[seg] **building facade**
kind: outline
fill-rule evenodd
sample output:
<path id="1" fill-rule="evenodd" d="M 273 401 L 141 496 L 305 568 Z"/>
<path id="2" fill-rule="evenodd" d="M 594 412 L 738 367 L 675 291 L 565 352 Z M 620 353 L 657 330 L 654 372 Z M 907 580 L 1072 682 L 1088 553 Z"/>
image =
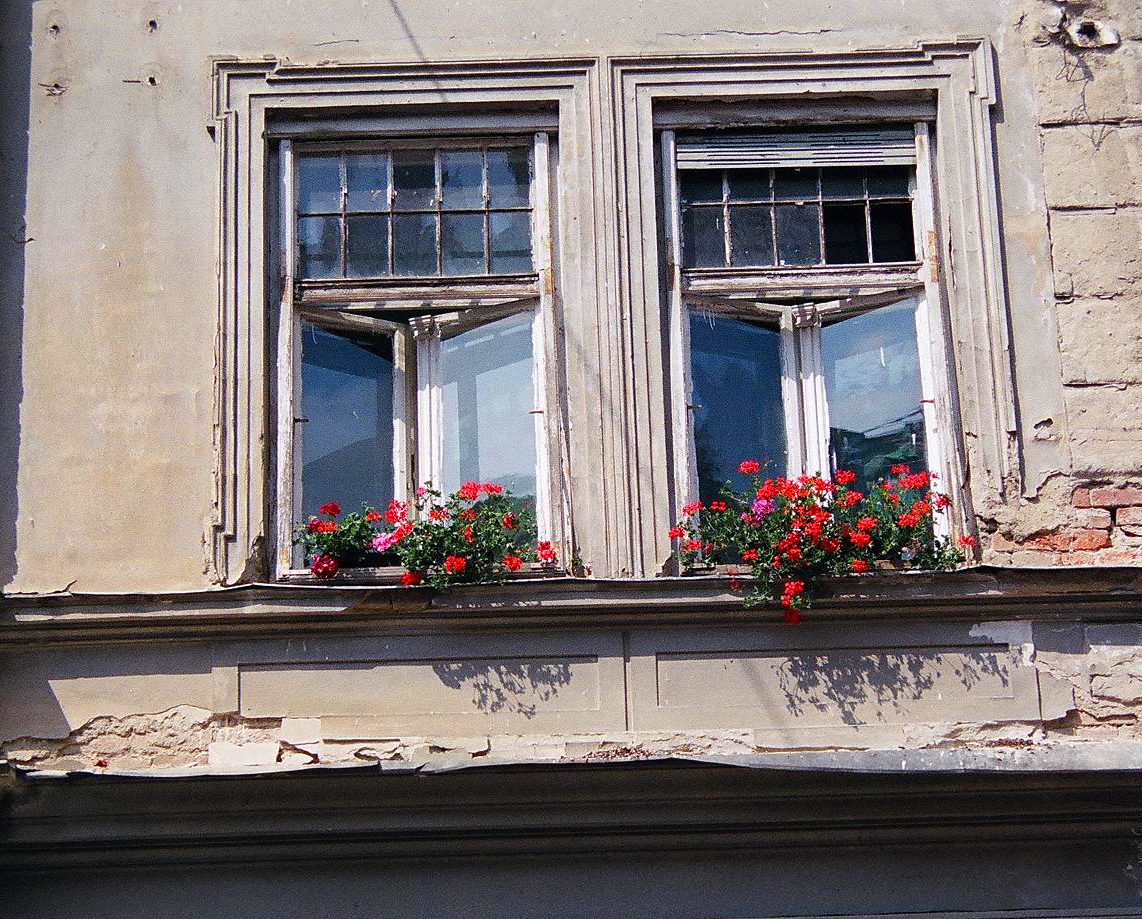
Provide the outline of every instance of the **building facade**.
<path id="1" fill-rule="evenodd" d="M 646 916 L 1131 915 L 1139 913 L 1142 733 L 1142 10 L 1121 0 L 1083 2 L 766 4 L 341 2 L 12 2 L 2 8 L 0 315 L 0 866 L 14 915 Z M 788 477 L 850 471 L 862 490 L 897 466 L 932 470 L 951 504 L 934 521 L 936 535 L 968 547 L 956 571 L 876 572 L 814 584 L 814 606 L 794 625 L 776 604 L 746 607 L 740 575 L 724 566 L 686 572 L 671 528 L 693 501 L 709 502 L 745 458 Z M 326 502 L 407 502 L 425 482 L 451 491 L 466 480 L 503 482 L 520 496 L 558 560 L 495 584 L 408 588 L 392 567 L 348 567 L 318 578 L 292 536 Z"/>

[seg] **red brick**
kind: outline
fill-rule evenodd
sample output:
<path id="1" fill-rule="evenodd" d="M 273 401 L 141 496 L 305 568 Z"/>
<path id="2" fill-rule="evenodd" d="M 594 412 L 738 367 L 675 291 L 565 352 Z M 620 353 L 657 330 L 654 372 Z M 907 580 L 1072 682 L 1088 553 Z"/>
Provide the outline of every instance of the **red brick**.
<path id="1" fill-rule="evenodd" d="M 1119 507 L 1115 514 L 1115 519 L 1118 525 L 1142 526 L 1142 507 Z"/>
<path id="2" fill-rule="evenodd" d="M 1071 540 L 1070 535 L 1064 532 L 1056 530 L 1034 536 L 1024 543 L 1024 547 L 1028 549 L 1036 549 L 1054 551 L 1065 551 L 1069 548 Z"/>
<path id="3" fill-rule="evenodd" d="M 1135 505 L 1142 505 L 1142 488 L 1136 487 L 1127 487 L 1123 488 L 1113 488 L 1093 489 L 1090 493 L 1090 500 L 1092 507 L 1117 508 Z"/>
<path id="4" fill-rule="evenodd" d="M 1079 527 L 1088 528 L 1109 529 L 1112 524 L 1111 511 L 1101 508 L 1078 508 L 1074 514 Z"/>
<path id="5" fill-rule="evenodd" d="M 1087 508 L 1091 507 L 1091 489 L 1083 487 L 1079 487 L 1073 492 L 1071 502 L 1073 507 L 1083 508 Z"/>
<path id="6" fill-rule="evenodd" d="M 1021 548 L 1020 544 L 1011 540 L 999 531 L 990 536 L 988 545 L 993 551 L 1002 552 L 1008 552 L 1017 550 Z"/>
<path id="7" fill-rule="evenodd" d="M 1102 549 L 1110 545 L 1109 532 L 1098 529 L 1082 529 L 1075 531 L 1073 541 L 1071 545 L 1072 549 L 1079 551 Z"/>

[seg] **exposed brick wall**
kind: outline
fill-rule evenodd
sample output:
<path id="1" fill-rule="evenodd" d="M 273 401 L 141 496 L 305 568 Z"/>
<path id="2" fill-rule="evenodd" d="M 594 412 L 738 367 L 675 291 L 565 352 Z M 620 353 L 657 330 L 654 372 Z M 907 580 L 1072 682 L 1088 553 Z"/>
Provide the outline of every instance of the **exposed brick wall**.
<path id="1" fill-rule="evenodd" d="M 981 521 L 985 560 L 1018 565 L 1142 564 L 1142 5 L 1133 0 L 1027 0 L 1017 26 L 1033 69 L 1051 242 L 1053 276 L 1071 460 L 1071 472 L 1005 519 Z"/>

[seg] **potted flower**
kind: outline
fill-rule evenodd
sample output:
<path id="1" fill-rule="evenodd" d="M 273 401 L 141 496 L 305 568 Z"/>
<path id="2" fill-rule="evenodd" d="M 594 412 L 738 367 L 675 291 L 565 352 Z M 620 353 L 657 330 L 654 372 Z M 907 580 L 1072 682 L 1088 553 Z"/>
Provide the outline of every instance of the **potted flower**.
<path id="1" fill-rule="evenodd" d="M 926 470 L 914 473 L 905 465 L 892 466 L 892 477 L 875 483 L 866 495 L 850 487 L 857 477 L 844 469 L 828 480 L 814 476 L 761 478 L 759 463 L 745 460 L 738 469 L 751 484 L 739 493 L 726 484 L 718 500 L 691 503 L 683 508 L 683 519 L 670 530 L 669 536 L 676 541 L 683 569 L 690 571 L 723 559 L 749 565 L 755 586 L 745 598 L 746 606 L 779 601 L 786 619 L 795 623 L 811 604 L 811 585 L 821 577 L 866 573 L 885 562 L 910 569 L 951 570 L 962 560 L 962 551 L 950 538 L 937 535 L 932 517 L 951 508 L 950 498 L 934 489 L 934 474 Z M 958 546 L 972 546 L 970 537 L 960 536 Z"/>
<path id="2" fill-rule="evenodd" d="M 501 581 L 533 560 L 546 567 L 554 567 L 557 555 L 549 542 L 535 543 L 535 519 L 520 499 L 496 483 L 467 482 L 447 497 L 431 487 L 418 488 L 412 502 L 391 501 L 383 513 L 364 504 L 360 512 L 343 515 L 336 501 L 321 505 L 320 513 L 297 527 L 294 541 L 304 549 L 311 573 L 318 578 L 331 578 L 343 568 L 394 561 L 405 568 L 401 582 L 406 586 L 425 584 L 440 587 L 458 583 L 489 583 Z"/>

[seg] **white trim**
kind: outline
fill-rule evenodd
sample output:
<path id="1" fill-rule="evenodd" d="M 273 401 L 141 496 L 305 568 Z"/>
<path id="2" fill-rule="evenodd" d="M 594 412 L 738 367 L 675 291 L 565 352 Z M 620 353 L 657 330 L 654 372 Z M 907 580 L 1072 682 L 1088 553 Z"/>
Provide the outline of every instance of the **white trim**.
<path id="1" fill-rule="evenodd" d="M 441 338 L 439 324 L 429 319 L 422 321 L 414 321 L 412 325 L 416 354 L 417 404 L 417 465 L 416 478 L 418 485 L 429 486 L 440 490 L 443 486 L 443 444 L 442 429 L 443 411 L 440 369 Z"/>
<path id="2" fill-rule="evenodd" d="M 293 544 L 293 522 L 300 495 L 300 477 L 294 474 L 295 468 L 300 468 L 301 439 L 295 419 L 295 409 L 300 399 L 300 322 L 293 304 L 293 283 L 296 248 L 295 223 L 292 218 L 295 202 L 296 185 L 294 179 L 292 148 L 289 141 L 282 141 L 279 160 L 280 270 L 280 293 L 277 330 L 276 425 L 277 461 L 276 516 L 276 568 L 280 571 L 294 568 L 297 554 Z"/>
<path id="3" fill-rule="evenodd" d="M 797 331 L 794 326 L 793 307 L 787 306 L 782 309 L 779 331 L 779 340 L 782 378 L 781 382 L 782 398 L 786 430 L 786 476 L 792 478 L 802 473 L 805 467 L 805 440 L 800 381 L 801 375 Z"/>
<path id="4" fill-rule="evenodd" d="M 675 132 L 669 130 L 661 132 L 662 166 L 668 280 L 670 365 L 671 369 L 671 416 L 675 495 L 674 519 L 681 518 L 681 507 L 697 499 L 698 485 L 690 356 L 689 307 L 683 302 L 681 279 L 681 241 L 677 171 L 675 167 Z"/>
<path id="5" fill-rule="evenodd" d="M 557 391 L 551 357 L 555 352 L 554 330 L 555 324 L 551 205 L 550 153 L 549 135 L 545 132 L 537 132 L 533 138 L 531 197 L 533 266 L 540 276 L 539 303 L 534 312 L 532 332 L 533 386 L 533 414 L 536 450 L 536 520 L 538 536 L 540 540 L 558 540 L 553 522 L 561 516 L 556 514 L 552 499 L 552 470 L 559 467 L 560 458 L 556 420 L 559 415 L 558 401 L 554 398 Z M 560 551 L 565 553 L 566 547 L 561 544 Z"/>

